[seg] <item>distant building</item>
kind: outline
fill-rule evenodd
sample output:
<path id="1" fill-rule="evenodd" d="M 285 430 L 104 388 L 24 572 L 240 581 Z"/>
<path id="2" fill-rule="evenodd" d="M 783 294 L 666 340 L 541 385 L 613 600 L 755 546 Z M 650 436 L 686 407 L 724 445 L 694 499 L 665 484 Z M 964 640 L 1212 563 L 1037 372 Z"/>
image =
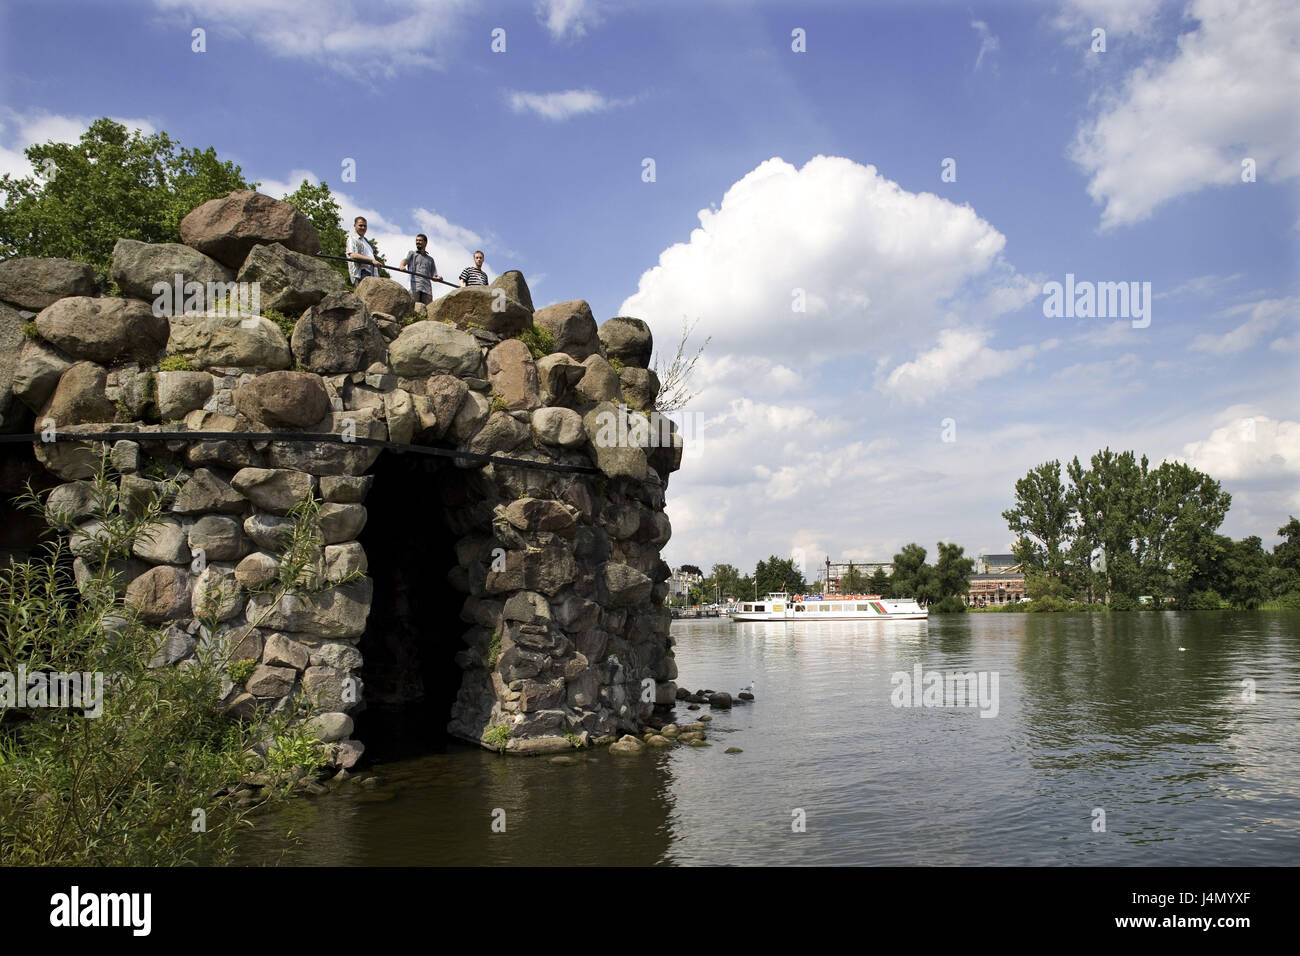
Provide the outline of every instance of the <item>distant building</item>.
<path id="1" fill-rule="evenodd" d="M 850 567 L 865 580 L 871 578 L 875 573 L 877 569 L 883 569 L 886 575 L 891 575 L 893 570 L 892 563 L 886 562 L 857 561 L 841 563 L 832 563 L 827 558 L 823 579 L 823 591 L 828 594 L 843 593 L 840 584 L 841 579 L 848 573 Z"/>
<path id="2" fill-rule="evenodd" d="M 998 574 L 1008 572 L 1018 572 L 1022 570 L 1020 564 L 1012 554 L 982 554 L 975 559 L 974 570 L 975 574 Z"/>
<path id="3" fill-rule="evenodd" d="M 970 576 L 968 580 L 968 592 L 965 602 L 967 606 L 985 606 L 993 604 L 1002 604 L 1015 603 L 1025 598 L 1025 574 L 1017 572 L 977 573 Z"/>
<path id="4" fill-rule="evenodd" d="M 678 568 L 673 570 L 668 582 L 670 589 L 669 593 L 671 597 L 689 597 L 690 588 L 701 585 L 704 575 Z"/>

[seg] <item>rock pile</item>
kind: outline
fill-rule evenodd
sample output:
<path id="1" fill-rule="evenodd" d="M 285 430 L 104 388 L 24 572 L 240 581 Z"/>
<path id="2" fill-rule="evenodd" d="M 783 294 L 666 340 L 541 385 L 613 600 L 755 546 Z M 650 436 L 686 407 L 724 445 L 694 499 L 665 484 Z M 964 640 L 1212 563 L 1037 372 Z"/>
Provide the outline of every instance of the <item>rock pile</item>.
<path id="1" fill-rule="evenodd" d="M 648 366 L 653 341 L 643 321 L 619 316 L 598 326 L 587 303 L 576 300 L 535 309 L 522 274 L 507 272 L 489 287 L 457 289 L 426 308 L 390 279 L 368 278 L 353 292 L 313 254 L 320 244 L 309 220 L 283 202 L 242 190 L 194 209 L 181 223 L 182 245 L 118 241 L 110 275 L 121 295 L 101 295 L 90 266 L 65 259 L 0 262 L 0 430 L 118 433 L 111 453 L 125 507 L 137 506 L 169 481 L 177 490 L 167 515 L 121 564 L 129 603 L 166 630 L 154 664 L 176 665 L 209 640 L 253 669 L 227 689 L 225 705 L 240 713 L 282 708 L 306 694 L 320 715 L 311 725 L 333 750 L 335 766 L 350 767 L 362 753 L 350 720 L 364 701 L 361 672 L 373 586 L 361 541 L 377 447 L 323 442 L 204 439 L 211 432 L 330 432 L 592 469 L 599 474 L 543 471 L 457 459 L 473 498 L 442 516 L 459 538 L 450 583 L 464 593 L 462 679 L 448 729 L 459 737 L 521 754 L 569 750 L 568 734 L 606 742 L 622 732 L 640 733 L 655 704 L 669 705 L 678 695 L 665 598 L 670 570 L 658 555 L 672 532 L 663 509 L 667 476 L 681 465 L 681 440 L 671 423 L 646 431 L 660 384 Z M 37 443 L 36 457 L 59 480 L 50 502 L 79 518 L 82 544 L 97 534 L 83 485 L 100 458 L 96 444 Z M 316 499 L 322 544 L 309 569 L 320 589 L 308 595 L 266 593 L 262 588 L 276 578 L 297 502 Z M 550 333 L 556 350 L 538 359 L 517 335 L 540 329 Z M 231 307 L 252 286 L 267 316 Z M 193 436 L 165 441 L 138 440 L 159 430 Z M 216 634 L 199 627 L 202 613 L 220 621 Z"/>

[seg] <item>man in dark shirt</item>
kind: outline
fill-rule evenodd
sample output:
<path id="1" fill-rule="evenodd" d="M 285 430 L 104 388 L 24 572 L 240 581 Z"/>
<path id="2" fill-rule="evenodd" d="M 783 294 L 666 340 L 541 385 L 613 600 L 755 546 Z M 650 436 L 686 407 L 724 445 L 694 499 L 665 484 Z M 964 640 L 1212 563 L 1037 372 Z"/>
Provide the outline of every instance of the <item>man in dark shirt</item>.
<path id="1" fill-rule="evenodd" d="M 484 253 L 480 250 L 473 253 L 474 266 L 466 268 L 459 276 L 462 286 L 485 286 L 489 284 L 486 273 L 481 268 L 484 261 Z"/>
<path id="2" fill-rule="evenodd" d="M 432 298 L 432 280 L 441 281 L 441 276 L 437 274 L 434 259 L 426 252 L 427 238 L 423 233 L 416 236 L 416 249 L 408 254 L 401 262 L 399 268 L 411 271 L 410 282 L 411 291 L 415 302 L 431 303 Z"/>

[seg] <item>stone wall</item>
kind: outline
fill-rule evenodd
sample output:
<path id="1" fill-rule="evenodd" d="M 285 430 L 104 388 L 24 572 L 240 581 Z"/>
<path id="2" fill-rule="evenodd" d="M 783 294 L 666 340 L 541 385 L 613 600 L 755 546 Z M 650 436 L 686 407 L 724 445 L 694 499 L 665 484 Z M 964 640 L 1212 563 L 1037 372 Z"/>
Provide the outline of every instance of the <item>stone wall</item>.
<path id="1" fill-rule="evenodd" d="M 458 459 L 463 494 L 412 499 L 409 509 L 436 509 L 457 542 L 448 581 L 465 598 L 426 626 L 463 629 L 460 689 L 450 707 L 450 733 L 468 741 L 506 740 L 510 752 L 537 753 L 569 748 L 568 733 L 598 741 L 641 726 L 655 704 L 670 705 L 677 691 L 665 597 L 670 570 L 659 555 L 670 534 L 663 492 L 682 455 L 676 428 L 646 429 L 660 383 L 649 369 L 652 336 L 643 321 L 619 316 L 598 326 L 586 302 L 572 301 L 535 309 L 522 274 L 508 271 L 487 288 L 456 289 L 426 308 L 390 279 L 368 278 L 350 292 L 337 272 L 312 255 L 320 246 L 309 221 L 282 202 L 242 190 L 193 210 L 180 225 L 184 245 L 118 241 L 110 277 L 120 295 L 102 294 L 90 266 L 66 260 L 11 260 L 0 264 L 0 426 L 4 431 L 121 432 L 111 447 L 124 507 L 137 507 L 168 480 L 178 489 L 167 515 L 121 564 L 128 602 L 164 631 L 154 665 L 180 664 L 205 640 L 257 666 L 241 685 L 229 685 L 224 704 L 241 715 L 281 707 L 305 693 L 322 715 L 315 724 L 340 766 L 350 766 L 362 752 L 350 717 L 364 706 L 363 655 L 374 587 L 360 535 L 380 449 L 354 444 L 201 438 L 205 432 L 329 432 L 566 466 L 558 472 Z M 97 443 L 57 442 L 34 444 L 36 459 L 58 481 L 49 504 L 83 520 L 71 543 L 74 554 L 96 533 L 84 484 L 100 456 Z M 323 547 L 311 566 L 322 589 L 308 596 L 258 592 L 275 575 L 295 502 L 317 499 Z M 210 283 L 246 283 L 258 291 L 262 310 L 288 314 L 287 320 L 213 306 Z M 556 351 L 535 360 L 520 334 L 547 329 Z M 198 626 L 200 608 L 221 621 L 215 635 Z M 150 432 L 185 432 L 193 438 L 140 440 Z"/>

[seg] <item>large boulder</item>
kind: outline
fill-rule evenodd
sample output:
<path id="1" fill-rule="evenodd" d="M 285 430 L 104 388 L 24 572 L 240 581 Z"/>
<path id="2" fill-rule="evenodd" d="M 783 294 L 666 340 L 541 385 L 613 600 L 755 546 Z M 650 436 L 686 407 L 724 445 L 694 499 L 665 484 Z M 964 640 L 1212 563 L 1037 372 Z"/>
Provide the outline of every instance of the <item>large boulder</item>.
<path id="1" fill-rule="evenodd" d="M 581 416 L 571 409 L 555 407 L 542 407 L 533 412 L 531 422 L 537 440 L 545 444 L 573 448 L 581 446 L 587 439 Z"/>
<path id="2" fill-rule="evenodd" d="M 234 272 L 203 253 L 180 243 L 148 243 L 122 237 L 114 245 L 110 276 L 127 296 L 152 301 L 164 294 L 171 306 L 160 311 L 165 315 L 181 314 L 187 294 L 184 289 L 185 283 L 196 282 L 204 284 L 204 301 L 207 302 L 207 283 L 230 283 L 234 281 Z M 178 302 L 175 294 L 177 274 L 180 278 L 182 297 Z M 166 285 L 166 292 L 154 292 L 157 282 Z M 223 299 L 219 289 L 213 291 Z"/>
<path id="3" fill-rule="evenodd" d="M 611 402 L 603 402 L 592 408 L 583 418 L 583 424 L 590 442 L 590 451 L 598 468 L 610 478 L 625 477 L 641 481 L 646 479 L 647 458 L 644 449 L 630 439 L 635 433 L 627 416 L 640 413 L 630 412 Z"/>
<path id="4" fill-rule="evenodd" d="M 341 274 L 324 261 L 289 249 L 279 243 L 253 246 L 238 273 L 238 282 L 258 283 L 262 309 L 274 310 L 286 315 L 295 315 L 320 302 L 327 294 L 346 292 L 346 284 Z"/>
<path id="5" fill-rule="evenodd" d="M 355 475 L 365 473 L 379 456 L 381 449 L 352 442 L 272 442 L 268 451 L 268 462 L 271 467 L 296 470 L 319 476 L 334 475 Z M 379 418 L 374 408 L 363 408 L 342 412 L 331 412 L 311 427 L 308 431 L 383 440 L 388 437 L 384 422 Z"/>
<path id="6" fill-rule="evenodd" d="M 347 640 L 359 638 L 363 633 L 373 594 L 373 581 L 368 578 L 308 595 L 283 593 L 277 600 L 274 595 L 254 594 L 249 598 L 246 614 L 250 623 L 255 622 L 267 629 L 306 634 L 333 640 Z"/>
<path id="7" fill-rule="evenodd" d="M 260 316 L 245 316 L 211 313 L 174 316 L 170 324 L 170 337 L 167 342 L 167 354 L 186 357 L 197 368 L 224 367 L 285 369 L 292 363 L 289 347 L 281 330 L 272 321 Z"/>
<path id="8" fill-rule="evenodd" d="M 355 292 L 371 313 L 384 313 L 399 320 L 414 315 L 414 300 L 410 291 L 402 285 L 392 279 L 375 276 L 370 276 L 363 279 L 357 286 Z"/>
<path id="9" fill-rule="evenodd" d="M 510 297 L 503 289 L 479 286 L 471 286 L 455 290 L 440 298 L 431 304 L 428 312 L 430 319 L 436 322 L 450 321 L 461 329 L 478 326 L 503 337 L 515 336 L 532 326 L 532 311 Z"/>
<path id="10" fill-rule="evenodd" d="M 418 377 L 439 374 L 448 374 L 460 377 L 481 377 L 483 364 L 479 343 L 472 335 L 439 322 L 426 320 L 410 324 L 389 346 L 389 359 L 392 370 L 399 376 Z"/>
<path id="11" fill-rule="evenodd" d="M 568 403 L 575 397 L 575 389 L 587 372 L 587 368 L 565 352 L 557 352 L 537 360 L 537 366 L 542 400 L 548 405 L 560 405 Z"/>
<path id="12" fill-rule="evenodd" d="M 211 396 L 214 389 L 214 378 L 209 373 L 194 371 L 161 371 L 156 375 L 157 407 L 159 418 L 164 422 L 183 419 L 190 412 L 202 408 Z"/>
<path id="13" fill-rule="evenodd" d="M 625 364 L 645 368 L 649 366 L 653 345 L 653 340 L 649 327 L 643 320 L 629 317 L 614 317 L 599 326 L 598 335 L 608 358 L 612 359 L 617 358 Z"/>
<path id="14" fill-rule="evenodd" d="M 39 410 L 46 402 L 63 374 L 72 364 L 51 347 L 37 340 L 28 339 L 22 345 L 13 374 L 12 391 L 26 406 L 34 411 Z"/>
<path id="15" fill-rule="evenodd" d="M 138 609 L 142 619 L 148 623 L 159 623 L 188 616 L 191 608 L 191 577 L 188 567 L 178 567 L 159 564 L 132 581 L 126 591 L 126 602 Z"/>
<path id="16" fill-rule="evenodd" d="M 291 342 L 294 356 L 304 369 L 326 375 L 364 371 L 372 364 L 385 361 L 387 343 L 362 300 L 349 292 L 329 293 L 317 304 L 309 308 L 295 324 Z"/>
<path id="17" fill-rule="evenodd" d="M 579 398 L 586 402 L 599 402 L 611 400 L 618 400 L 621 396 L 621 384 L 618 376 L 611 364 L 598 354 L 592 354 L 582 364 L 586 370 L 575 390 Z"/>
<path id="18" fill-rule="evenodd" d="M 18 311 L 0 303 L 0 431 L 6 431 L 16 427 L 25 415 L 22 404 L 14 395 L 13 386 L 22 348 L 27 340 L 22 331 L 24 322 Z"/>
<path id="19" fill-rule="evenodd" d="M 96 298 L 77 296 L 61 299 L 40 312 L 35 321 L 38 332 L 46 341 L 70 357 L 106 364 L 136 360 L 152 364 L 168 341 L 168 318 L 154 313 L 146 303 L 131 299 L 112 297 Z"/>
<path id="20" fill-rule="evenodd" d="M 279 243 L 293 251 L 313 256 L 320 251 L 319 237 L 311 221 L 290 204 L 250 190 L 236 190 L 224 197 L 203 203 L 184 217 L 179 225 L 182 242 L 236 270 L 243 264 L 254 246 L 261 244 Z"/>
<path id="21" fill-rule="evenodd" d="M 330 400 L 321 377 L 315 373 L 280 370 L 263 374 L 237 389 L 234 396 L 236 408 L 249 419 L 276 428 L 284 427 L 304 428 L 319 422 L 330 409 Z"/>
<path id="22" fill-rule="evenodd" d="M 528 426 L 516 420 L 504 411 L 491 412 L 484 424 L 470 440 L 465 449 L 471 453 L 489 455 L 506 455 L 530 439 L 531 432 Z"/>
<path id="23" fill-rule="evenodd" d="M 46 418 L 52 418 L 58 428 L 93 422 L 100 423 L 112 422 L 116 414 L 116 407 L 105 395 L 106 372 L 102 367 L 90 362 L 79 362 L 74 364 L 63 374 L 47 406 L 40 415 L 42 421 Z"/>
<path id="24" fill-rule="evenodd" d="M 519 303 L 530 311 L 535 310 L 529 289 L 522 273 L 517 270 L 509 270 L 503 273 L 490 283 L 489 288 L 499 288 L 503 290 L 509 299 Z"/>
<path id="25" fill-rule="evenodd" d="M 580 362 L 600 350 L 596 323 L 588 303 L 581 299 L 545 306 L 534 313 L 534 324 L 549 331 L 553 338 L 556 351 L 566 353 Z"/>
<path id="26" fill-rule="evenodd" d="M 629 565 L 611 561 L 605 565 L 603 579 L 606 593 L 611 604 L 624 607 L 642 605 L 648 601 L 653 583 L 649 577 Z"/>
<path id="27" fill-rule="evenodd" d="M 231 481 L 232 487 L 251 501 L 261 510 L 275 514 L 287 514 L 295 504 L 311 498 L 317 485 L 317 479 L 304 473 L 285 469 L 269 469 L 249 467 L 242 469 L 234 475 Z"/>
<path id="28" fill-rule="evenodd" d="M 94 270 L 89 264 L 66 259 L 16 258 L 0 262 L 0 300 L 28 310 L 45 309 L 61 298 L 95 295 L 96 285 Z"/>
<path id="29" fill-rule="evenodd" d="M 538 377 L 538 372 L 528 347 L 518 339 L 506 339 L 492 348 L 487 357 L 487 372 L 493 390 L 505 403 L 509 410 L 530 410 L 540 405 Z"/>
<path id="30" fill-rule="evenodd" d="M 619 374 L 622 398 L 631 409 L 651 411 L 660 390 L 660 384 L 657 374 L 651 370 L 628 365 Z"/>

